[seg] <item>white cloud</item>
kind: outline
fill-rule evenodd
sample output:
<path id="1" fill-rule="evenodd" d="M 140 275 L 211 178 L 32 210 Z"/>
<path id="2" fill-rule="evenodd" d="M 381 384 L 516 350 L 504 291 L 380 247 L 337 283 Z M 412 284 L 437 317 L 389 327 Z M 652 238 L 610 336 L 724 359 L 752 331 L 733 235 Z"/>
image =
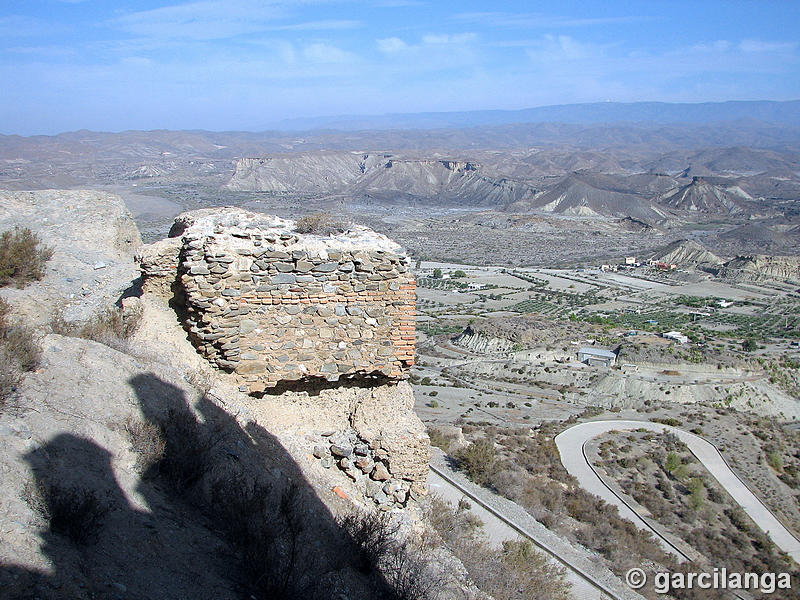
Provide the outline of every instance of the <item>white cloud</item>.
<path id="1" fill-rule="evenodd" d="M 293 16 L 294 10 L 305 4 L 319 4 L 334 0 L 198 0 L 191 2 L 126 13 L 114 18 L 110 24 L 131 34 L 151 38 L 195 40 L 219 40 L 263 31 L 288 30 L 306 31 L 321 30 L 350 29 L 362 26 L 358 20 L 338 19 L 308 21 L 296 23 L 280 23 Z"/>
<path id="2" fill-rule="evenodd" d="M 355 20 L 322 20 L 318 21 L 311 21 L 265 28 L 269 30 L 282 31 L 310 31 L 354 29 L 363 27 L 363 23 Z"/>
<path id="3" fill-rule="evenodd" d="M 739 45 L 740 50 L 747 53 L 760 52 L 792 52 L 798 47 L 798 42 L 767 41 L 753 40 L 743 40 Z"/>
<path id="4" fill-rule="evenodd" d="M 731 42 L 724 40 L 717 40 L 710 42 L 702 42 L 694 45 L 689 48 L 689 51 L 701 53 L 724 52 L 728 51 L 732 46 Z"/>
<path id="5" fill-rule="evenodd" d="M 396 37 L 377 39 L 378 49 L 382 52 L 388 54 L 393 54 L 405 51 L 409 48 L 409 45 L 401 39 Z"/>
<path id="6" fill-rule="evenodd" d="M 357 55 L 332 45 L 324 43 L 314 43 L 307 46 L 303 49 L 303 56 L 312 63 L 324 63 L 347 64 L 353 63 L 358 61 Z"/>
<path id="7" fill-rule="evenodd" d="M 466 12 L 452 16 L 455 21 L 478 24 L 482 26 L 517 28 L 545 28 L 549 29 L 571 27 L 598 26 L 633 23 L 652 20 L 652 17 L 630 15 L 611 17 L 593 17 L 577 18 L 548 15 L 536 13 L 484 12 Z"/>
<path id="8" fill-rule="evenodd" d="M 137 68 L 141 67 L 148 68 L 154 65 L 154 61 L 150 59 L 145 57 L 132 56 L 123 58 L 120 62 L 122 65 Z"/>
<path id="9" fill-rule="evenodd" d="M 432 45 L 457 45 L 469 43 L 475 40 L 477 36 L 473 33 L 463 33 L 461 34 L 428 34 L 423 36 L 422 40 L 423 44 Z"/>
<path id="10" fill-rule="evenodd" d="M 378 48 L 381 52 L 388 55 L 405 54 L 419 54 L 424 53 L 428 56 L 440 50 L 445 50 L 449 52 L 463 52 L 469 49 L 477 39 L 477 35 L 469 33 L 449 34 L 431 33 L 422 36 L 419 42 L 415 44 L 409 43 L 397 37 L 384 38 L 376 40 Z"/>
<path id="11" fill-rule="evenodd" d="M 412 79 L 416 77 L 429 78 L 432 73 L 457 69 L 475 69 L 483 62 L 485 57 L 481 54 L 477 35 L 470 32 L 452 34 L 446 33 L 427 33 L 414 43 L 397 37 L 389 37 L 376 40 L 377 47 L 384 60 L 380 68 L 381 73 L 392 77 Z"/>
<path id="12" fill-rule="evenodd" d="M 10 15 L 6 16 L 0 16 L 0 37 L 5 38 L 36 37 L 40 37 L 46 35 L 52 36 L 67 31 L 68 27 L 51 21 L 47 21 L 33 17 L 18 15 Z"/>
<path id="13" fill-rule="evenodd" d="M 606 47 L 589 43 L 581 42 L 568 35 L 554 35 L 548 34 L 537 40 L 531 42 L 530 46 L 526 50 L 527 57 L 535 62 L 570 61 L 578 61 L 588 59 L 600 59 L 606 52 Z"/>
<path id="14" fill-rule="evenodd" d="M 373 5 L 380 8 L 400 8 L 421 6 L 427 3 L 417 0 L 373 0 Z"/>
<path id="15" fill-rule="evenodd" d="M 129 13 L 117 18 L 111 23 L 130 33 L 139 36 L 206 40 L 221 39 L 258 31 L 262 28 L 264 23 L 285 15 L 284 11 L 268 3 L 261 4 L 243 0 L 224 2 L 216 0 L 203 0 L 194 2 Z"/>

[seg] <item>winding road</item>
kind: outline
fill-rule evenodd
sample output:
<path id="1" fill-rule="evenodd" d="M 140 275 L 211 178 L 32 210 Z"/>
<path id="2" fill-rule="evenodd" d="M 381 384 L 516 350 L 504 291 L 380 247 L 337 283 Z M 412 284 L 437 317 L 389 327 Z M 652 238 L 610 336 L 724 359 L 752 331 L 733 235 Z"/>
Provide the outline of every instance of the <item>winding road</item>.
<path id="1" fill-rule="evenodd" d="M 576 425 L 559 434 L 555 439 L 563 464 L 567 471 L 577 479 L 582 487 L 618 508 L 621 516 L 630 520 L 640 528 L 654 533 L 666 548 L 682 557 L 687 558 L 680 549 L 637 513 L 626 501 L 603 482 L 587 458 L 585 452 L 586 443 L 598 436 L 611 431 L 626 431 L 645 429 L 656 432 L 668 431 L 676 435 L 750 517 L 771 539 L 778 548 L 789 555 L 795 562 L 800 563 L 800 542 L 747 487 L 731 469 L 717 448 L 705 439 L 674 427 L 647 421 L 621 420 L 590 421 Z"/>

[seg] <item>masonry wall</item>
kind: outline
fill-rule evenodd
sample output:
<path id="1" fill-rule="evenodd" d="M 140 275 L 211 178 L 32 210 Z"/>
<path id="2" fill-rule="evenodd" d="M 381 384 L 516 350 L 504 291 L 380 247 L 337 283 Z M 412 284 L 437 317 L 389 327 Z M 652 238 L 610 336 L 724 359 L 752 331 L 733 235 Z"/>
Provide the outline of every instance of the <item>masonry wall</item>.
<path id="1" fill-rule="evenodd" d="M 403 380 L 414 360 L 415 282 L 408 269 L 408 259 L 404 255 L 385 250 L 351 249 L 302 249 L 302 237 L 292 233 L 275 235 L 254 230 L 217 235 L 197 234 L 188 229 L 182 240 L 179 271 L 188 314 L 188 328 L 197 347 L 209 360 L 240 377 L 242 390 L 257 393 L 282 382 L 317 376 L 332 381 L 352 374 L 376 374 Z"/>

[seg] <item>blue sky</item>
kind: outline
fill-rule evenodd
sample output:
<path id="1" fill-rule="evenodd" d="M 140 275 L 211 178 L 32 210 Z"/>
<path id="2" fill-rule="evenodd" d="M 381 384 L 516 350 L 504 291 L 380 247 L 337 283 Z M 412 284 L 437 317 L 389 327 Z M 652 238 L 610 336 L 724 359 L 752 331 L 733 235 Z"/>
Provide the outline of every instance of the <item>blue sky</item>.
<path id="1" fill-rule="evenodd" d="M 486 109 L 515 109 L 577 102 L 650 100 L 684 102 L 759 99 L 800 99 L 800 2 L 787 0 L 715 1 L 704 0 L 567 2 L 443 2 L 420 0 L 204 0 L 185 2 L 62 0 L 0 2 L 0 133 L 48 134 L 79 129 L 118 131 L 126 129 L 264 129 L 281 119 L 330 115 Z"/>

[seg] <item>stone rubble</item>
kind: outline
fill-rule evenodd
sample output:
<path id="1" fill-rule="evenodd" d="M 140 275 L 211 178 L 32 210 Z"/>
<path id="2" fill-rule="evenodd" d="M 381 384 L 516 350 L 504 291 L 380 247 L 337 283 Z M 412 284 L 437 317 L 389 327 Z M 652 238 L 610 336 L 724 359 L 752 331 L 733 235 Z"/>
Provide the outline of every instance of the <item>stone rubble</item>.
<path id="1" fill-rule="evenodd" d="M 410 499 L 419 500 L 427 491 L 424 484 L 417 480 L 395 476 L 391 472 L 391 457 L 387 449 L 382 447 L 382 440 L 378 438 L 372 440 L 368 443 L 360 438 L 354 430 L 343 430 L 324 437 L 321 443 L 314 446 L 313 456 L 319 460 L 322 467 L 327 469 L 338 468 L 351 480 L 365 497 L 372 500 L 380 510 L 389 510 L 393 508 L 404 507 Z"/>

